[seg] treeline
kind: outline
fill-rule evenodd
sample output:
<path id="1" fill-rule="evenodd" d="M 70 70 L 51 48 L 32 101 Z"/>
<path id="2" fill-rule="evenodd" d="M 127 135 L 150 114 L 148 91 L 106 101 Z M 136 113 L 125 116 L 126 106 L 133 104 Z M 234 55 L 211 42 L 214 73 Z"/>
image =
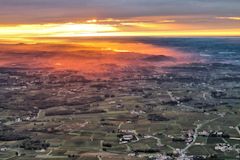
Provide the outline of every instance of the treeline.
<path id="1" fill-rule="evenodd" d="M 136 153 L 156 153 L 160 152 L 160 149 L 155 148 L 152 148 L 148 149 L 138 149 L 132 150 Z"/>
<path id="2" fill-rule="evenodd" d="M 29 138 L 28 136 L 22 133 L 17 133 L 10 131 L 1 131 L 0 134 L 0 141 L 12 141 L 23 140 Z"/>
<path id="3" fill-rule="evenodd" d="M 169 121 L 170 119 L 160 114 L 149 114 L 147 117 L 148 120 L 151 121 Z"/>
<path id="4" fill-rule="evenodd" d="M 49 143 L 43 140 L 36 140 L 26 139 L 28 140 L 24 140 L 20 146 L 20 148 L 24 148 L 26 150 L 39 150 L 44 149 L 46 150 L 50 145 Z"/>
<path id="5" fill-rule="evenodd" d="M 93 114 L 100 113 L 104 113 L 107 111 L 100 109 L 95 109 L 93 110 L 84 111 L 70 110 L 62 110 L 52 111 L 45 113 L 45 116 L 50 116 L 65 115 L 84 114 Z"/>

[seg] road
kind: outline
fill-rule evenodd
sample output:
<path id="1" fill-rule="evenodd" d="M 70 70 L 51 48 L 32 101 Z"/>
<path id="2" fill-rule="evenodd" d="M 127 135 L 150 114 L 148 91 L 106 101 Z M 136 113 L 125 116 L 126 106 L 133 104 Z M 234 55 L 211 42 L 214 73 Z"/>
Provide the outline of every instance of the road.
<path id="1" fill-rule="evenodd" d="M 118 126 L 118 129 L 121 129 L 121 126 L 125 123 L 121 122 Z"/>
<path id="2" fill-rule="evenodd" d="M 131 149 L 129 145 L 127 144 L 125 144 L 126 148 L 127 148 L 127 152 L 131 152 Z"/>
<path id="3" fill-rule="evenodd" d="M 167 92 L 167 93 L 172 101 L 174 101 L 178 102 L 174 96 L 173 97 L 172 92 L 168 91 Z"/>
<path id="4" fill-rule="evenodd" d="M 134 132 L 136 139 L 136 140 L 132 142 L 138 142 L 140 140 L 138 136 L 138 134 L 135 130 Z"/>
<path id="5" fill-rule="evenodd" d="M 42 154 L 37 155 L 36 158 L 45 159 L 64 159 L 68 157 L 66 156 L 55 156 L 51 155 L 51 154 L 53 150 L 51 150 L 47 153 L 42 155 Z"/>
<path id="6" fill-rule="evenodd" d="M 103 146 L 104 140 L 100 140 L 100 146 L 99 151 L 103 151 L 102 148 L 103 150 Z"/>
<path id="7" fill-rule="evenodd" d="M 200 124 L 198 124 L 194 131 L 193 139 L 191 143 L 187 145 L 184 149 L 182 149 L 180 153 L 182 154 L 186 152 L 195 142 L 198 136 L 198 130 L 200 129 L 205 125 L 218 119 L 222 117 L 220 117 L 212 119 Z"/>
<path id="8" fill-rule="evenodd" d="M 177 106 L 184 108 L 188 110 L 194 110 L 194 108 L 190 106 L 185 105 L 178 100 L 173 96 L 172 92 L 168 91 L 167 92 L 167 93 L 169 96 L 171 100 L 172 101 L 177 102 Z"/>
<path id="9" fill-rule="evenodd" d="M 36 118 L 39 119 L 43 118 L 45 115 L 45 110 L 44 112 L 41 108 L 38 113 Z"/>
<path id="10" fill-rule="evenodd" d="M 98 160 L 102 160 L 101 156 L 99 155 L 97 155 Z"/>
<path id="11" fill-rule="evenodd" d="M 157 137 L 148 135 L 144 137 L 146 137 L 146 139 L 151 138 L 156 140 L 157 142 L 156 146 L 157 145 L 158 146 L 162 146 L 161 139 Z"/>
<path id="12" fill-rule="evenodd" d="M 206 102 L 207 98 L 206 97 L 208 93 L 207 92 L 203 92 L 203 98 Z"/>
<path id="13" fill-rule="evenodd" d="M 239 135 L 240 135 L 240 129 L 239 128 L 240 124 L 238 124 L 235 128 Z"/>

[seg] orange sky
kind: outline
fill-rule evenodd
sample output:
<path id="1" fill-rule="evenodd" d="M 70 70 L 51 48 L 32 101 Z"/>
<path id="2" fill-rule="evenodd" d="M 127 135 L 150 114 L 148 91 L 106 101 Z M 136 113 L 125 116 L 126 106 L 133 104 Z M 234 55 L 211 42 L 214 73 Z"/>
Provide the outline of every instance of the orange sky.
<path id="1" fill-rule="evenodd" d="M 125 19 L 114 19 L 110 18 L 104 19 L 89 19 L 84 21 L 80 21 L 63 23 L 52 23 L 30 24 L 17 24 L 7 25 L 8 24 L 0 25 L 0 34 L 1 40 L 23 40 L 23 38 L 27 39 L 35 37 L 71 37 L 94 36 L 166 36 L 170 37 L 172 36 L 176 37 L 187 36 L 240 36 L 240 17 L 207 17 L 177 16 L 149 16 L 145 17 L 137 17 Z"/>
<path id="2" fill-rule="evenodd" d="M 86 0 L 0 0 L 0 40 L 5 41 L 16 41 L 34 43 L 31 38 L 42 37 L 72 37 L 107 36 L 152 36 L 175 37 L 191 36 L 195 37 L 204 36 L 240 36 L 240 0 Z"/>

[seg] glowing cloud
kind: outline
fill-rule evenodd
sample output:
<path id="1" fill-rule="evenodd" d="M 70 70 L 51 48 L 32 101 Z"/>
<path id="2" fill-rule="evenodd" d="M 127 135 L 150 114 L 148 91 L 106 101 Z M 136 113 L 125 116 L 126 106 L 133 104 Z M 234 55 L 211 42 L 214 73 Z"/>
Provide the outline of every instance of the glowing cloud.
<path id="1" fill-rule="evenodd" d="M 25 37 L 24 42 L 29 41 L 30 38 L 39 37 L 79 37 L 86 36 L 84 37 L 93 36 L 176 36 L 240 36 L 240 24 L 236 24 L 236 22 L 232 21 L 226 25 L 226 19 L 232 20 L 240 20 L 240 17 L 198 17 L 198 18 L 190 16 L 159 16 L 151 16 L 147 17 L 139 17 L 120 19 L 109 18 L 105 19 L 91 19 L 78 22 L 70 23 L 57 23 L 35 24 L 4 25 L 0 26 L 0 39 L 5 41 L 9 40 L 12 41 L 16 40 L 22 42 Z"/>
<path id="2" fill-rule="evenodd" d="M 0 26 L 0 34 L 2 38 L 15 36 L 16 37 L 59 37 L 64 36 L 62 37 L 71 36 L 80 36 L 86 34 L 95 34 L 105 32 L 111 32 L 119 30 L 117 28 L 110 25 L 98 24 L 85 24 L 69 23 L 65 23 L 63 24 L 28 24 L 24 25 L 8 26 Z"/>
<path id="3" fill-rule="evenodd" d="M 240 17 L 217 17 L 217 19 L 221 19 L 234 20 L 238 20 L 239 22 L 240 18 Z"/>

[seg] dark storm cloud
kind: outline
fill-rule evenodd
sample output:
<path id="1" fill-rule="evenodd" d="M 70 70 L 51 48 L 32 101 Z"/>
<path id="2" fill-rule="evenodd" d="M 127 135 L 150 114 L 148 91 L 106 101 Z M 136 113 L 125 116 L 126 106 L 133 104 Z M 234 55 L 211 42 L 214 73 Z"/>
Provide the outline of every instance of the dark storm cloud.
<path id="1" fill-rule="evenodd" d="M 240 0 L 0 0 L 0 23 L 33 23 L 56 22 L 65 22 L 71 20 L 73 21 L 91 18 L 93 17 L 100 18 L 124 18 L 140 16 L 159 16 L 174 15 L 202 15 L 225 16 L 240 16 Z"/>

